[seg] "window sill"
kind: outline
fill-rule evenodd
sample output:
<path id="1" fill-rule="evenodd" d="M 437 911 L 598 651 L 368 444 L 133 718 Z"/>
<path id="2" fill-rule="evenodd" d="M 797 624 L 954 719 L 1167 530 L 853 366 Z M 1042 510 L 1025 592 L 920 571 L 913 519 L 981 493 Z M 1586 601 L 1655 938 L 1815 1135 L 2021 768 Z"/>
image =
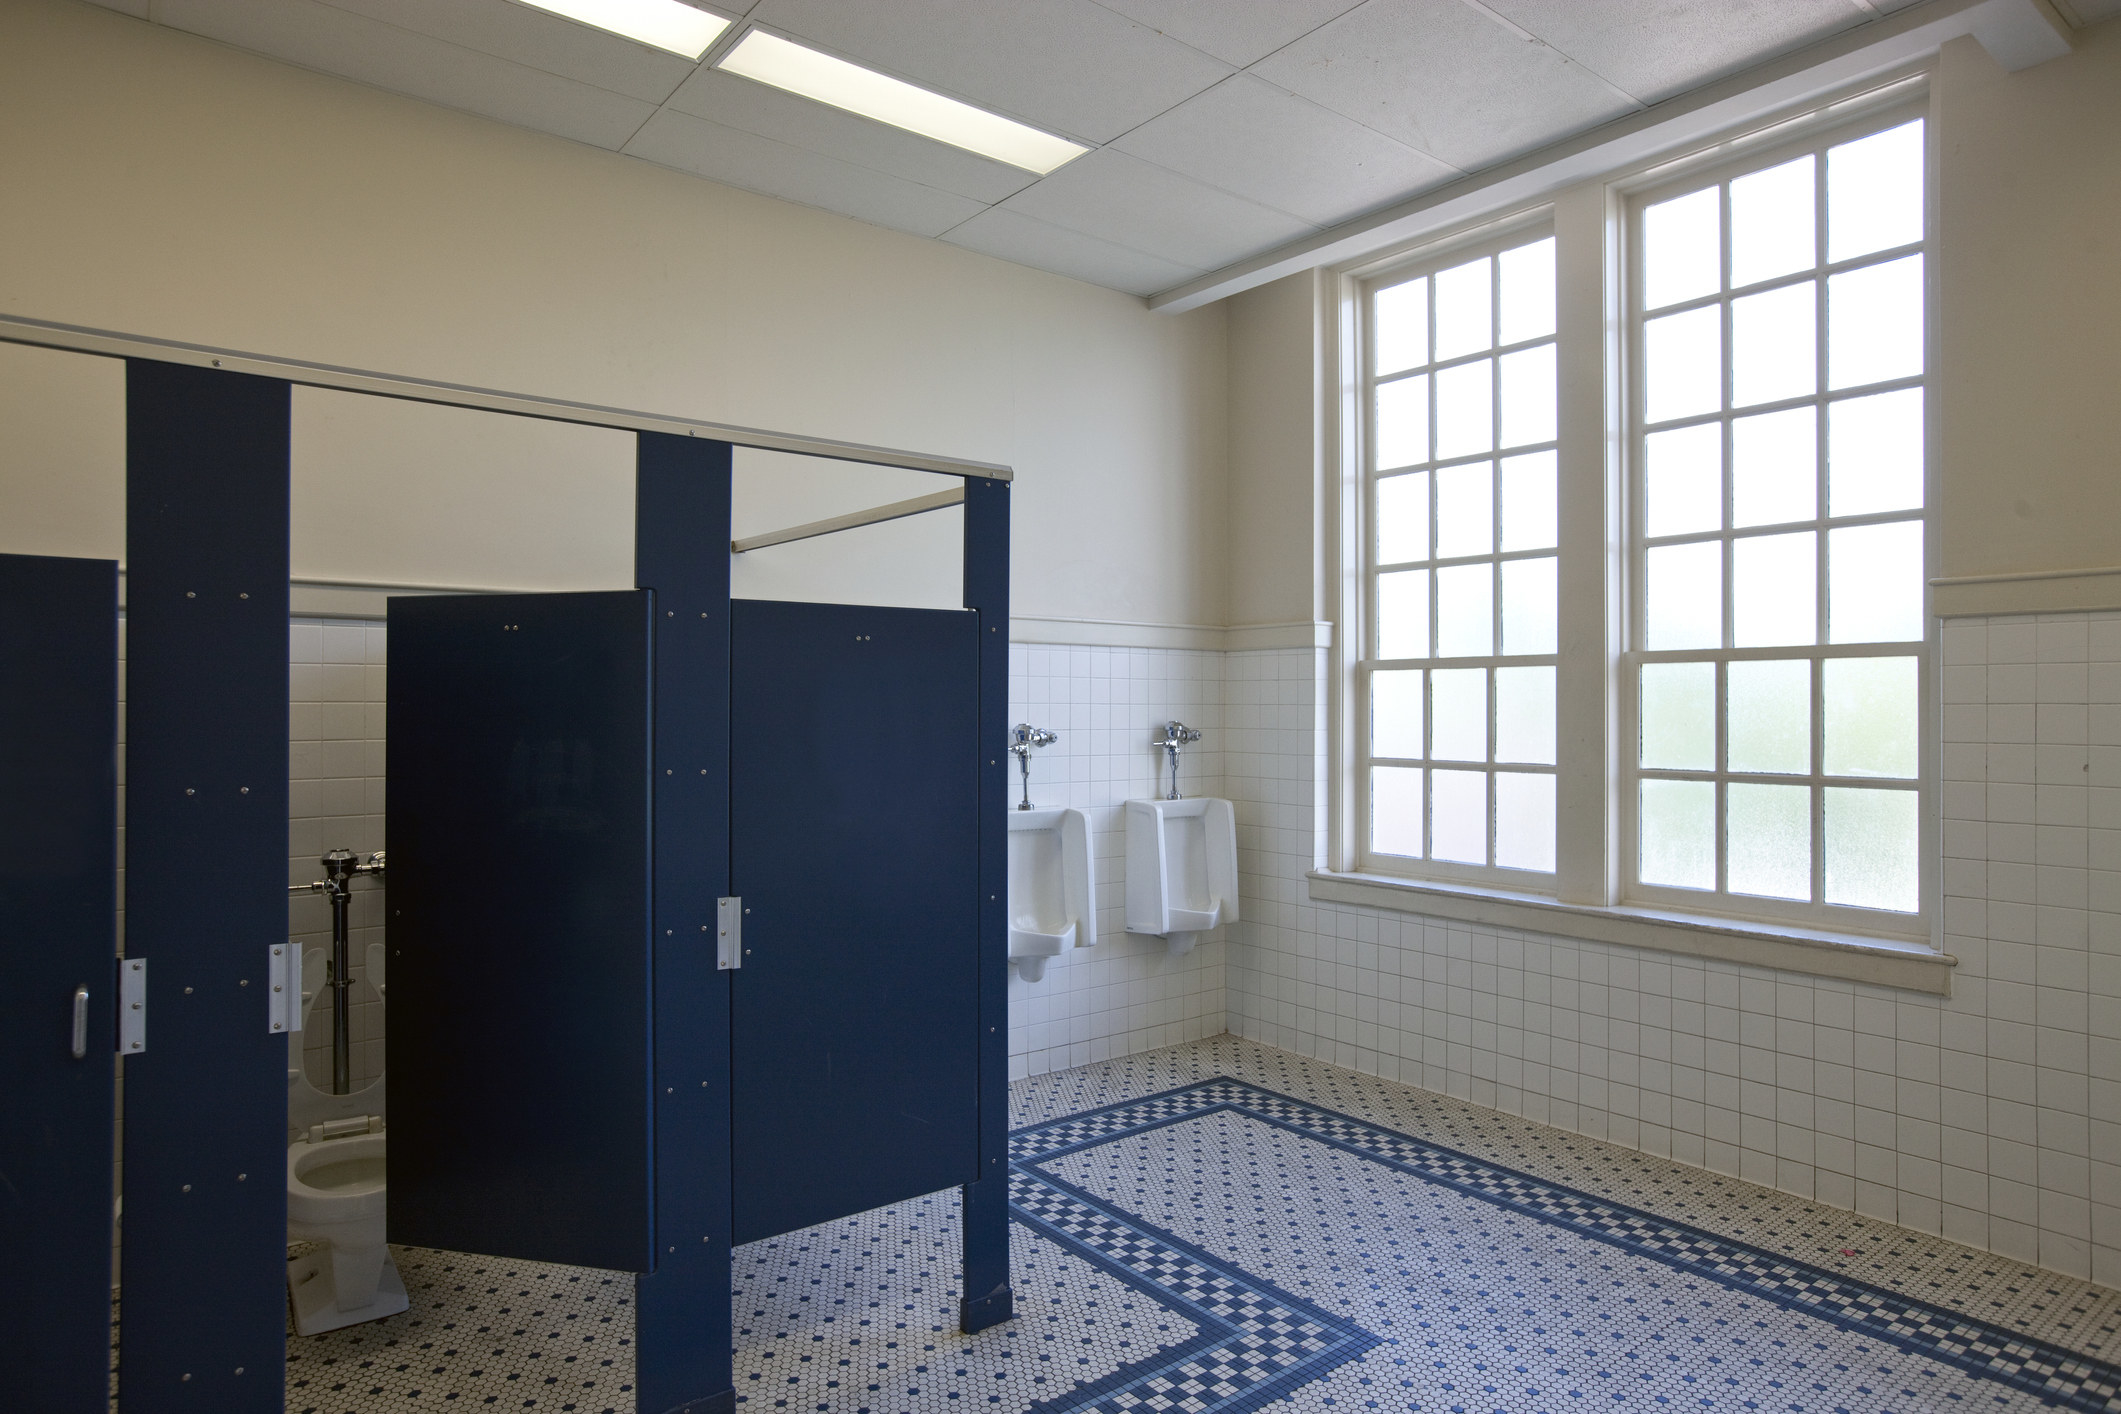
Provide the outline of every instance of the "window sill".
<path id="1" fill-rule="evenodd" d="M 1949 997 L 1955 958 L 1922 945 L 1771 924 L 1720 920 L 1637 906 L 1597 906 L 1570 904 L 1539 896 L 1369 874 L 1309 871 L 1309 897 L 1316 902 L 1357 905 L 1564 936 Z"/>

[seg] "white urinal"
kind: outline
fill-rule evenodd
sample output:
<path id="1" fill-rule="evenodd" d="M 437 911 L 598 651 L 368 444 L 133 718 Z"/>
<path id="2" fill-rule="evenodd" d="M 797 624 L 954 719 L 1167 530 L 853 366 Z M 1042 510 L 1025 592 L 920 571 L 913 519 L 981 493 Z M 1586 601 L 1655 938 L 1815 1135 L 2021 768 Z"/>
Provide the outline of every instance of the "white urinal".
<path id="1" fill-rule="evenodd" d="M 1070 946 L 1092 947 L 1096 941 L 1093 868 L 1086 815 L 1075 809 L 1036 809 L 1028 811 L 1012 810 L 1008 815 L 1008 956 L 1025 982 L 1041 981 L 1046 961 Z"/>
<path id="2" fill-rule="evenodd" d="M 1126 878 L 1126 921 L 1128 931 L 1165 936 L 1173 956 L 1189 951 L 1201 933 L 1238 918 L 1238 890 L 1233 807 L 1229 801 L 1212 798 L 1125 801 Z"/>

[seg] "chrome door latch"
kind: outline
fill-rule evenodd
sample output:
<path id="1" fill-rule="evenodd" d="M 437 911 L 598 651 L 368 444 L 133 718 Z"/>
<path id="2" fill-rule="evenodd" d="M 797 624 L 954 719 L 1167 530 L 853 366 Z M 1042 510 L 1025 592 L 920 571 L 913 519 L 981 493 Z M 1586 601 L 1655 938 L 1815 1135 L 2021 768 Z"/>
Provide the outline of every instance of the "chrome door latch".
<path id="1" fill-rule="evenodd" d="M 118 1051 L 122 1056 L 144 1052 L 146 1044 L 147 960 L 143 958 L 126 958 L 119 964 L 119 998 Z"/>
<path id="2" fill-rule="evenodd" d="M 741 934 L 742 900 L 737 897 L 724 897 L 717 900 L 717 970 L 733 970 L 741 967 L 743 953 Z"/>

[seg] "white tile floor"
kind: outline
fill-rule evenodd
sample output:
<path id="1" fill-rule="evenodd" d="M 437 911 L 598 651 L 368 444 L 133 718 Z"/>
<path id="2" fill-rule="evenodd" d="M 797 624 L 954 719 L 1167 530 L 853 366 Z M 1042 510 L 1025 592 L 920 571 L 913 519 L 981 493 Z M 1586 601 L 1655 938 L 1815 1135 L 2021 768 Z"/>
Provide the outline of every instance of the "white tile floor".
<path id="1" fill-rule="evenodd" d="M 1011 1224 L 1018 1319 L 972 1338 L 955 1333 L 957 1230 L 954 1197 L 938 1194 L 738 1250 L 736 1381 L 742 1408 L 843 1414 L 989 1410 L 1339 1408 L 1517 1414 L 1587 1407 L 1887 1411 L 1957 1408 L 2121 1410 L 2121 1294 L 1775 1192 L 1226 1036 L 1022 1081 L 1013 1088 L 1018 1222 Z M 453 1407 L 631 1411 L 631 1287 L 624 1276 L 399 1248 L 413 1310 L 387 1321 L 290 1344 L 289 1410 L 375 1414 Z"/>

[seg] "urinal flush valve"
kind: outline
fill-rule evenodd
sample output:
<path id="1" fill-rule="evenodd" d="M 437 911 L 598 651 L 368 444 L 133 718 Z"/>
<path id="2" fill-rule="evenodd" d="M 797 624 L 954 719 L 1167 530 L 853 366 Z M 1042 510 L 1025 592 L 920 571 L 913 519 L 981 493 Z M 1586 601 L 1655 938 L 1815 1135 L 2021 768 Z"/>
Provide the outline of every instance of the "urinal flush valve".
<path id="1" fill-rule="evenodd" d="M 1016 808 L 1020 811 L 1029 811 L 1034 807 L 1029 799 L 1028 788 L 1030 754 L 1033 749 L 1048 746 L 1057 741 L 1057 733 L 1020 722 L 1011 729 L 1007 750 L 1018 758 L 1022 780 L 1022 799 Z"/>
<path id="2" fill-rule="evenodd" d="M 1166 799 L 1177 800 L 1182 798 L 1178 785 L 1178 770 L 1181 751 L 1184 746 L 1200 741 L 1202 734 L 1198 729 L 1188 727 L 1174 719 L 1158 729 L 1162 735 L 1152 741 L 1152 745 L 1165 751 L 1169 763 L 1170 787 Z"/>

